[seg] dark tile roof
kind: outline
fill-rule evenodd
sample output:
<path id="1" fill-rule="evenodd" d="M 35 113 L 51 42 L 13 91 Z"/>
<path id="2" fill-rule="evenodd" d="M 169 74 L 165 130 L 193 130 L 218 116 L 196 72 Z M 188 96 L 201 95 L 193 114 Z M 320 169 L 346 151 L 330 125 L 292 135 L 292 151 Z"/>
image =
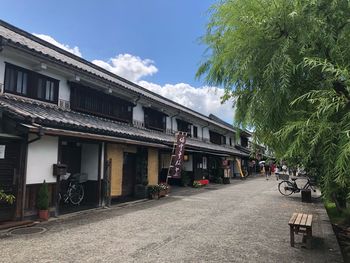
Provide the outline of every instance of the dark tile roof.
<path id="1" fill-rule="evenodd" d="M 249 132 L 249 131 L 236 128 L 233 127 L 233 125 L 226 122 L 215 115 L 214 114 L 210 114 L 209 117 L 211 119 L 219 123 L 220 123 L 228 128 L 232 129 L 239 130 L 239 132 L 243 135 L 244 135 L 248 137 L 252 136 L 251 132 Z"/>
<path id="2" fill-rule="evenodd" d="M 215 121 L 204 115 L 166 98 L 160 95 L 150 91 L 134 83 L 112 73 L 86 60 L 74 55 L 51 44 L 31 34 L 9 24 L 4 21 L 0 20 L 0 41 L 1 37 L 5 39 L 4 44 L 10 45 L 14 47 L 18 45 L 31 51 L 45 56 L 70 66 L 77 70 L 81 70 L 88 73 L 117 85 L 121 86 L 137 94 L 172 108 L 176 110 L 180 110 L 195 117 L 225 129 L 228 129 L 234 132 L 233 127 L 228 127 L 219 122 Z"/>
<path id="3" fill-rule="evenodd" d="M 146 129 L 137 128 L 127 124 L 78 112 L 70 110 L 61 109 L 56 105 L 8 94 L 4 94 L 0 96 L 0 108 L 14 116 L 14 118 L 19 118 L 30 123 L 35 123 L 47 127 L 79 131 L 83 131 L 91 133 L 107 135 L 116 137 L 136 139 L 151 142 L 155 142 L 170 145 L 174 142 L 174 135 L 171 135 L 164 133 Z M 235 155 L 242 155 L 243 153 L 234 148 L 217 145 L 189 138 L 187 144 L 190 147 L 201 149 L 212 152 L 220 152 L 229 153 Z"/>

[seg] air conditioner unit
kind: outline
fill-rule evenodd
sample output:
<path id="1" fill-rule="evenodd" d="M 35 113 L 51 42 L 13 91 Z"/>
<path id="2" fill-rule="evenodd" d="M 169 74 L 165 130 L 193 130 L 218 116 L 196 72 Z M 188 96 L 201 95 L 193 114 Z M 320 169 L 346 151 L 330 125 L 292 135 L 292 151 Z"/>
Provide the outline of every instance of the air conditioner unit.
<path id="1" fill-rule="evenodd" d="M 70 102 L 65 100 L 59 99 L 59 107 L 63 109 L 69 110 L 70 108 Z"/>

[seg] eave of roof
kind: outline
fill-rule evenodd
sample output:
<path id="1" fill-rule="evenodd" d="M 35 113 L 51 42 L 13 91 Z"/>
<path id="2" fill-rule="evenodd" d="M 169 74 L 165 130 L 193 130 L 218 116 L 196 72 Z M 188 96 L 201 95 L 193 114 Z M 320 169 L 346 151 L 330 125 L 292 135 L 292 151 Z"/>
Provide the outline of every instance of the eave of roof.
<path id="1" fill-rule="evenodd" d="M 36 124 L 48 128 L 65 130 L 73 132 L 90 133 L 104 136 L 106 141 L 112 138 L 124 138 L 132 140 L 140 140 L 151 143 L 160 143 L 166 145 L 172 145 L 174 141 L 174 135 L 164 133 L 150 130 L 137 128 L 127 124 L 74 111 L 61 109 L 56 105 L 9 94 L 2 94 L 0 97 L 0 109 L 14 116 L 25 124 L 26 122 L 31 125 Z M 235 149 L 188 138 L 186 146 L 197 149 L 202 149 L 213 152 L 222 153 L 227 153 L 233 155 L 241 155 L 241 152 Z"/>

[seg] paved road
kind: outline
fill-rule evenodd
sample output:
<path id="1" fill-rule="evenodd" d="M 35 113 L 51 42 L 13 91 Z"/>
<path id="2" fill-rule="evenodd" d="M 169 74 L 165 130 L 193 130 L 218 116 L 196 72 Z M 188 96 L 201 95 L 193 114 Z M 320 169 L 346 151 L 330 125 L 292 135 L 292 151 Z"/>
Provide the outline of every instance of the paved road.
<path id="1" fill-rule="evenodd" d="M 175 191 L 172 196 L 156 201 L 151 201 L 128 207 L 108 209 L 46 224 L 48 231 L 43 234 L 15 237 L 0 238 L 0 262 L 339 262 L 339 256 L 333 234 L 323 230 L 321 218 L 323 211 L 319 204 L 306 204 L 300 202 L 300 197 L 284 198 L 278 193 L 276 180 L 267 181 L 262 178 L 252 178 L 245 181 L 234 181 L 229 185 L 212 185 L 206 189 L 182 189 Z M 298 245 L 292 249 L 289 244 L 289 231 L 287 223 L 293 211 L 311 212 L 315 214 L 314 233 L 316 237 L 314 249 L 308 250 Z"/>

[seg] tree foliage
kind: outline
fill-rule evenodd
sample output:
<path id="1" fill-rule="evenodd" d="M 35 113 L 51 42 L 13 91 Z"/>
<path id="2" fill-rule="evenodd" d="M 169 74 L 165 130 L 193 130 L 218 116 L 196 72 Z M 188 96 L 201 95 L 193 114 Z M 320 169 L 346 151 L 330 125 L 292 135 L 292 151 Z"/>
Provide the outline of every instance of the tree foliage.
<path id="1" fill-rule="evenodd" d="M 237 125 L 253 125 L 258 139 L 273 148 L 279 157 L 301 162 L 310 169 L 315 168 L 325 187 L 325 193 L 347 190 L 350 184 L 349 170 L 350 144 L 349 136 L 350 80 L 349 76 L 350 58 L 349 40 L 350 36 L 350 3 L 345 0 L 294 0 L 224 0 L 212 6 L 206 34 L 202 37 L 202 41 L 208 48 L 204 59 L 197 72 L 198 77 L 204 76 L 207 83 L 214 85 L 221 85 L 225 87 L 223 102 L 234 96 L 236 103 L 236 114 L 235 119 Z"/>

